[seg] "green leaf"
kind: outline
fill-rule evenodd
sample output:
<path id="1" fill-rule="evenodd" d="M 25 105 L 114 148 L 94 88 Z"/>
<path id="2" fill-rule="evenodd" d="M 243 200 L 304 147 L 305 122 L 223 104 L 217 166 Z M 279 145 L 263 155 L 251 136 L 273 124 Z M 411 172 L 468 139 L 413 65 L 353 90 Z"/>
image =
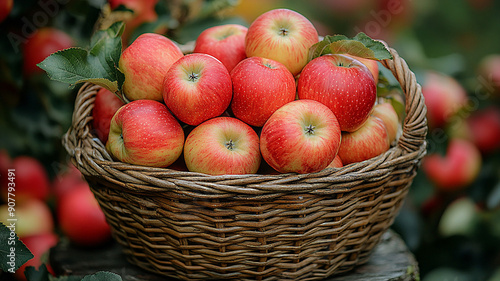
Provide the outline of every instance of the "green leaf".
<path id="1" fill-rule="evenodd" d="M 89 50 L 78 48 L 70 48 L 54 53 L 37 65 L 46 71 L 49 77 L 54 80 L 70 84 L 70 88 L 79 83 L 90 82 L 101 86 L 115 93 L 120 92 L 124 81 L 124 76 L 118 68 L 118 64 L 122 49 L 122 43 L 121 36 L 124 30 L 124 26 L 123 22 L 117 22 L 105 30 L 101 30 L 97 32 L 92 36 Z"/>
<path id="2" fill-rule="evenodd" d="M 37 269 L 33 266 L 30 266 L 26 267 L 25 272 L 24 271 L 25 276 L 28 281 L 49 281 L 49 272 L 45 264 L 41 264 L 37 271 Z"/>
<path id="3" fill-rule="evenodd" d="M 82 281 L 122 281 L 122 278 L 118 275 L 114 273 L 110 272 L 107 272 L 101 271 L 92 275 L 88 275 L 83 278 Z"/>
<path id="4" fill-rule="evenodd" d="M 11 231 L 11 229 L 2 223 L 0 223 L 0 241 L 2 241 L 0 244 L 0 269 L 5 272 L 14 272 L 25 263 L 29 260 L 33 258 L 34 256 L 24 244 L 19 239 L 16 233 Z M 9 222 L 6 223 L 10 226 Z"/>
<path id="5" fill-rule="evenodd" d="M 309 53 L 308 55 L 309 61 L 317 57 L 327 54 L 347 54 L 369 59 L 379 60 L 392 59 L 392 56 L 384 44 L 371 38 L 363 33 L 358 33 L 355 37 L 349 38 L 343 35 L 326 36 L 323 40 L 315 44 L 309 49 Z"/>

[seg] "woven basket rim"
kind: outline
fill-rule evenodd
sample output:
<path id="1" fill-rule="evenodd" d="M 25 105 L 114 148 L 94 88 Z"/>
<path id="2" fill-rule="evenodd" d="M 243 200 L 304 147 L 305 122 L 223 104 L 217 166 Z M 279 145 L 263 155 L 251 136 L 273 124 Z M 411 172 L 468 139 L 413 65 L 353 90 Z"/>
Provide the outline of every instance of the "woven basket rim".
<path id="1" fill-rule="evenodd" d="M 427 128 L 426 109 L 421 89 L 414 74 L 409 68 L 405 60 L 393 48 L 387 47 L 394 59 L 388 59 L 381 61 L 382 65 L 391 71 L 400 84 L 405 98 L 405 117 L 400 135 L 396 145 L 380 155 L 364 161 L 346 165 L 340 168 L 328 168 L 315 173 L 301 174 L 292 173 L 276 174 L 211 175 L 187 171 L 172 170 L 167 167 L 161 168 L 143 166 L 124 163 L 114 160 L 99 139 L 92 134 L 91 123 L 92 119 L 91 114 L 96 93 L 101 87 L 90 83 L 83 84 L 77 95 L 71 126 L 63 136 L 62 142 L 74 163 L 85 176 L 94 176 L 116 181 L 124 188 L 139 192 L 144 191 L 148 192 L 163 191 L 170 186 L 174 187 L 183 186 L 197 192 L 220 193 L 226 192 L 244 195 L 264 195 L 276 192 L 302 193 L 307 192 L 321 193 L 325 181 L 331 183 L 348 183 L 347 186 L 356 186 L 355 182 L 378 177 L 391 172 L 396 165 L 410 166 L 418 164 L 426 152 L 426 140 Z M 167 178 L 174 178 L 177 182 L 172 185 L 166 184 Z M 144 182 L 150 183 L 150 186 L 144 186 Z"/>

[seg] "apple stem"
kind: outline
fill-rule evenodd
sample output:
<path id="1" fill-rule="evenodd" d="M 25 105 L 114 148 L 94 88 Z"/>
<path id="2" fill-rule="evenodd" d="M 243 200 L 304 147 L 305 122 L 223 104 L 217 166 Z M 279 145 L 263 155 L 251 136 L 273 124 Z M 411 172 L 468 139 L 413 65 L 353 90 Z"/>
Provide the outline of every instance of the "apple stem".
<path id="1" fill-rule="evenodd" d="M 308 136 L 309 135 L 314 135 L 315 131 L 314 133 L 315 126 L 311 124 L 309 125 L 305 128 L 305 131 Z"/>
<path id="2" fill-rule="evenodd" d="M 189 81 L 194 82 L 197 80 L 198 80 L 199 76 L 199 74 L 195 73 L 191 73 L 190 75 L 189 73 L 188 79 Z"/>
<path id="3" fill-rule="evenodd" d="M 230 138 L 229 142 L 228 140 L 225 145 L 228 150 L 233 150 L 234 148 L 234 143 Z"/>

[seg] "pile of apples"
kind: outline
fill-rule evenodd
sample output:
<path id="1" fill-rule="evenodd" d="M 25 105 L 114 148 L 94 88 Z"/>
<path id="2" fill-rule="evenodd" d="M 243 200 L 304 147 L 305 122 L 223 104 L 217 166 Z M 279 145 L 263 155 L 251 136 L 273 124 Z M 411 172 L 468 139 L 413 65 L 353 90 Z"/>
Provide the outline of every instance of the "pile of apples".
<path id="1" fill-rule="evenodd" d="M 308 19 L 295 11 L 284 9 L 275 9 L 262 14 L 248 27 L 230 24 L 208 28 L 198 36 L 193 52 L 185 55 L 175 43 L 162 35 L 149 33 L 140 36 L 122 52 L 118 66 L 125 76 L 122 100 L 105 89 L 100 90 L 94 103 L 93 118 L 95 132 L 115 159 L 132 164 L 157 167 L 183 167 L 188 170 L 212 175 L 231 174 L 247 174 L 263 172 L 263 167 L 271 167 L 270 173 L 314 173 L 329 167 L 337 167 L 369 159 L 387 151 L 397 135 L 400 125 L 397 113 L 390 103 L 377 103 L 378 61 L 339 54 L 324 55 L 308 61 L 309 48 L 319 41 L 318 32 Z"/>

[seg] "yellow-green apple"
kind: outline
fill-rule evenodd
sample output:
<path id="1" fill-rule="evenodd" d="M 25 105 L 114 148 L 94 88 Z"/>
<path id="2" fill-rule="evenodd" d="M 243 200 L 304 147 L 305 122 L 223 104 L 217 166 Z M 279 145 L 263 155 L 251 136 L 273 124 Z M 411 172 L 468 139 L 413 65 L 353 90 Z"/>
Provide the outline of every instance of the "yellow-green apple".
<path id="1" fill-rule="evenodd" d="M 388 102 L 383 102 L 375 105 L 372 112 L 372 115 L 379 118 L 383 121 L 387 131 L 389 139 L 389 143 L 392 143 L 396 138 L 400 127 L 399 118 L 393 106 Z"/>
<path id="2" fill-rule="evenodd" d="M 119 67 L 125 77 L 123 88 L 124 93 L 128 100 L 132 100 L 147 99 L 159 101 L 163 101 L 162 92 L 163 81 L 167 72 L 173 63 L 184 56 L 180 49 L 174 42 L 162 35 L 151 33 L 146 33 L 141 35 L 129 46 L 123 52 L 119 61 Z"/>
<path id="3" fill-rule="evenodd" d="M 111 237 L 111 231 L 104 214 L 88 185 L 83 185 L 78 188 L 65 195 L 58 203 L 57 208 L 57 217 L 62 233 L 68 237 L 71 242 L 81 246 L 95 246 L 100 245 L 108 241 Z"/>
<path id="4" fill-rule="evenodd" d="M 298 95 L 299 99 L 310 99 L 318 101 L 324 104 L 331 109 L 337 118 L 342 131 L 352 132 L 360 128 L 367 119 L 375 104 L 376 98 L 376 87 L 373 76 L 367 67 L 359 61 L 347 56 L 337 54 L 335 55 L 325 55 L 314 59 L 305 66 L 298 80 Z"/>
<path id="5" fill-rule="evenodd" d="M 297 173 L 310 173 L 317 172 L 327 167 L 334 159 L 337 154 L 340 145 L 341 137 L 340 127 L 336 117 L 328 107 L 314 100 L 296 100 L 286 104 L 274 112 L 263 127 L 261 132 L 260 147 L 263 159 L 273 168 L 282 173 L 294 172 Z"/>
<path id="6" fill-rule="evenodd" d="M 184 156 L 187 167 L 189 171 L 205 173 L 211 175 L 234 174 L 252 174 L 257 172 L 261 160 L 261 156 L 259 152 L 259 138 L 257 134 L 251 127 L 240 120 L 232 117 L 216 117 L 204 122 L 193 129 L 186 139 L 184 150 Z"/>
<path id="7" fill-rule="evenodd" d="M 20 238 L 22 238 L 33 235 L 52 232 L 54 229 L 54 222 L 51 210 L 45 202 L 35 198 L 30 198 L 20 202 L 16 202 L 15 206 L 6 203 L 0 206 L 0 221 L 8 226 L 13 222 L 8 219 L 15 219 L 15 231 Z"/>
<path id="8" fill-rule="evenodd" d="M 8 181 L 3 180 L 2 191 L 2 197 L 6 199 L 9 187 L 15 187 L 15 200 L 18 202 L 31 198 L 36 198 L 43 201 L 47 199 L 50 193 L 50 184 L 49 177 L 45 168 L 39 160 L 30 156 L 24 155 L 14 158 L 9 168 L 15 171 L 11 181 L 7 176 Z"/>
<path id="9" fill-rule="evenodd" d="M 296 86 L 294 77 L 284 65 L 274 60 L 258 57 L 251 57 L 242 61 L 235 67 L 231 73 L 231 77 L 233 84 L 233 99 L 231 103 L 231 109 L 234 115 L 239 119 L 252 126 L 262 127 L 272 113 L 285 104 L 294 100 L 296 95 Z"/>
<path id="10" fill-rule="evenodd" d="M 491 106 L 480 110 L 473 113 L 467 120 L 467 125 L 472 141 L 478 148 L 483 154 L 493 153 L 500 148 L 500 109 L 495 106 Z"/>
<path id="11" fill-rule="evenodd" d="M 480 60 L 478 67 L 478 73 L 483 81 L 484 85 L 489 93 L 499 95 L 500 93 L 500 54 L 493 54 L 485 57 Z"/>
<path id="12" fill-rule="evenodd" d="M 11 9 L 12 11 L 13 4 L 13 0 L 3 0 L 0 4 L 0 23 L 4 21 L 10 13 Z"/>
<path id="13" fill-rule="evenodd" d="M 179 120 L 190 125 L 198 125 L 204 121 L 222 114 L 228 107 L 231 101 L 232 95 L 232 84 L 230 75 L 225 66 L 218 60 L 210 55 L 199 53 L 185 55 L 174 63 L 166 74 L 162 90 L 163 99 L 166 105 Z"/>
<path id="14" fill-rule="evenodd" d="M 58 51 L 72 47 L 74 44 L 73 39 L 66 33 L 58 29 L 50 27 L 44 27 L 35 31 L 28 39 L 23 46 L 22 50 L 23 56 L 23 73 L 26 75 L 31 75 L 44 72 L 37 65 L 50 55 Z"/>
<path id="15" fill-rule="evenodd" d="M 468 98 L 465 89 L 452 77 L 445 74 L 433 71 L 427 71 L 424 75 L 422 83 L 422 91 L 427 109 L 427 117 L 430 128 L 441 128 L 448 124 L 449 120 L 461 109 L 467 104 Z"/>
<path id="16" fill-rule="evenodd" d="M 247 32 L 247 27 L 237 24 L 226 24 L 224 25 L 215 26 L 204 30 L 197 38 L 193 52 L 196 53 L 205 53 L 213 56 L 222 62 L 229 72 L 241 61 L 246 58 L 245 47 L 245 39 Z"/>
<path id="17" fill-rule="evenodd" d="M 93 123 L 94 132 L 104 145 L 106 143 L 108 138 L 109 132 L 109 128 L 111 120 L 116 111 L 124 104 L 115 94 L 104 88 L 102 88 L 97 92 L 94 103 L 94 107 L 92 111 Z"/>
<path id="18" fill-rule="evenodd" d="M 159 167 L 165 167 L 171 164 L 181 155 L 184 141 L 184 132 L 178 121 L 172 115 L 164 104 L 156 101 L 148 100 L 137 100 L 129 103 L 123 106 L 116 112 L 111 121 L 109 137 L 106 146 L 107 150 L 117 159 L 120 161 L 132 164 Z"/>
<path id="19" fill-rule="evenodd" d="M 299 13 L 288 9 L 274 9 L 263 14 L 253 21 L 248 30 L 245 41 L 245 50 L 247 57 L 257 56 L 272 59 L 285 65 L 290 71 L 295 76 L 300 73 L 303 67 L 307 64 L 308 58 L 308 51 L 311 46 L 319 41 L 318 33 L 312 23 L 305 17 Z"/>
<path id="20" fill-rule="evenodd" d="M 438 189 L 445 192 L 459 190 L 464 188 L 471 184 L 478 176 L 481 168 L 481 154 L 477 147 L 472 143 L 463 139 L 454 138 L 449 141 L 446 153 L 444 156 L 436 153 L 427 155 L 423 161 L 423 169 L 430 181 L 434 183 Z"/>
<path id="21" fill-rule="evenodd" d="M 341 159 L 339 155 L 337 154 L 333 161 L 326 167 L 329 168 L 339 168 L 343 167 L 343 164 Z"/>
<path id="22" fill-rule="evenodd" d="M 59 236 L 52 232 L 48 233 L 44 233 L 36 235 L 25 237 L 20 239 L 30 251 L 34 257 L 29 260 L 18 269 L 15 274 L 16 280 L 26 280 L 26 277 L 24 273 L 26 267 L 32 266 L 37 270 L 44 262 L 44 258 L 43 258 L 52 247 L 56 246 L 59 240 Z M 52 269 L 48 263 L 46 266 L 51 273 Z"/>
<path id="23" fill-rule="evenodd" d="M 378 63 L 377 61 L 372 59 L 362 58 L 357 56 L 346 54 L 346 55 L 358 60 L 359 61 L 365 65 L 369 70 L 372 75 L 373 75 L 375 83 L 376 84 L 378 83 L 379 69 Z"/>
<path id="24" fill-rule="evenodd" d="M 370 159 L 383 153 L 390 148 L 388 133 L 383 121 L 380 118 L 370 115 L 365 123 L 357 130 L 353 132 L 342 132 L 342 140 L 338 154 L 344 165 L 345 165 Z"/>

